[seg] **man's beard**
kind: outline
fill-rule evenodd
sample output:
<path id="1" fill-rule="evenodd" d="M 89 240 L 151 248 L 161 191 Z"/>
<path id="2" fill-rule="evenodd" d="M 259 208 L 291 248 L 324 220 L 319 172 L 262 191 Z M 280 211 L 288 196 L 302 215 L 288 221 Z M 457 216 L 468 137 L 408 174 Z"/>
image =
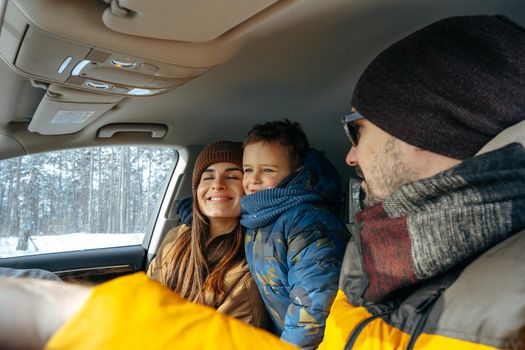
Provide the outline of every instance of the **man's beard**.
<path id="1" fill-rule="evenodd" d="M 369 207 L 382 202 L 396 190 L 403 185 L 417 179 L 417 174 L 407 163 L 402 161 L 401 153 L 398 146 L 396 137 L 391 137 L 384 145 L 380 152 L 375 155 L 368 176 L 365 177 L 362 170 L 358 165 L 356 168 L 356 174 L 363 179 L 362 188 L 365 194 L 364 206 Z"/>

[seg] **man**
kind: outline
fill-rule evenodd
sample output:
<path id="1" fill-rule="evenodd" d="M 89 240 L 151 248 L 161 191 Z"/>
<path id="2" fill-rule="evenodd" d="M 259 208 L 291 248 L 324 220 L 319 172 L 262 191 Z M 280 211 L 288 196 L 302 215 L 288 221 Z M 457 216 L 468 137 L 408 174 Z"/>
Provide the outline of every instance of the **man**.
<path id="1" fill-rule="evenodd" d="M 327 321 L 323 349 L 357 348 L 427 348 L 446 349 L 497 348 L 525 348 L 525 281 L 522 277 L 525 272 L 525 153 L 522 145 L 513 144 L 486 154 L 474 156 L 498 132 L 525 119 L 525 30 L 504 18 L 479 16 L 447 19 L 426 27 L 387 49 L 372 62 L 359 80 L 353 95 L 353 112 L 344 119 L 345 128 L 353 146 L 347 157 L 347 163 L 357 168 L 364 178 L 362 187 L 366 194 L 366 208 L 357 215 L 359 231 L 347 248 L 340 281 L 340 290 Z"/>
<path id="2" fill-rule="evenodd" d="M 488 141 L 502 130 L 525 119 L 525 30 L 503 17 L 473 16 L 446 19 L 428 26 L 388 48 L 371 63 L 357 84 L 352 101 L 355 111 L 343 120 L 353 146 L 347 158 L 349 165 L 358 166 L 364 178 L 363 187 L 367 195 L 367 208 L 358 214 L 359 230 L 347 247 L 340 280 L 340 289 L 328 317 L 321 349 L 400 349 L 458 349 L 525 348 L 525 151 L 522 145 L 513 144 L 479 156 L 474 155 Z M 270 335 L 198 306 L 183 301 L 139 274 L 110 282 L 87 293 L 83 291 L 61 317 L 62 322 L 73 316 L 49 341 L 48 348 L 123 348 L 131 344 L 145 347 L 279 349 L 291 348 Z M 26 323 L 26 329 L 33 327 L 39 319 Z M 2 345 L 11 339 L 0 334 Z M 9 284 L 0 285 L 9 294 Z"/>

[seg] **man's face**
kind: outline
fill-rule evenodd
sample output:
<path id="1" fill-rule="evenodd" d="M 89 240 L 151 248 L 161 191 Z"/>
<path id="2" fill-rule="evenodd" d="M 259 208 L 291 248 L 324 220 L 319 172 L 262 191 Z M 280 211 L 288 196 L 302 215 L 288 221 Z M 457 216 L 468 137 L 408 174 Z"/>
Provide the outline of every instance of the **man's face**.
<path id="1" fill-rule="evenodd" d="M 249 195 L 263 190 L 275 188 L 285 177 L 292 173 L 292 170 L 287 150 L 279 144 L 260 142 L 249 144 L 244 147 L 243 158 L 243 169 L 244 173 L 243 180 L 243 187 L 246 194 Z"/>
<path id="2" fill-rule="evenodd" d="M 359 140 L 357 145 L 351 148 L 345 160 L 349 166 L 357 166 L 356 171 L 359 176 L 363 178 L 362 187 L 366 195 L 365 200 L 365 206 L 371 206 L 381 202 L 399 187 L 404 184 L 413 181 L 417 179 L 417 175 L 412 166 L 408 157 L 410 145 L 390 135 L 365 119 L 360 119 L 353 122 L 353 125 L 357 127 L 359 134 Z"/>

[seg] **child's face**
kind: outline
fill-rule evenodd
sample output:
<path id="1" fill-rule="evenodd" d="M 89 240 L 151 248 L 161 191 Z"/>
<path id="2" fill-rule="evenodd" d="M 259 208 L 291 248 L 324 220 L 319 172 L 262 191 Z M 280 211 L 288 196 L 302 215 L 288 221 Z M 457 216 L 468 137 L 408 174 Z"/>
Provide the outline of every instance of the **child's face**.
<path id="1" fill-rule="evenodd" d="M 248 195 L 264 190 L 274 188 L 287 176 L 292 173 L 292 170 L 287 150 L 279 144 L 271 143 L 259 142 L 250 144 L 244 147 L 243 160 L 243 168 L 244 174 L 242 183 L 244 191 Z"/>

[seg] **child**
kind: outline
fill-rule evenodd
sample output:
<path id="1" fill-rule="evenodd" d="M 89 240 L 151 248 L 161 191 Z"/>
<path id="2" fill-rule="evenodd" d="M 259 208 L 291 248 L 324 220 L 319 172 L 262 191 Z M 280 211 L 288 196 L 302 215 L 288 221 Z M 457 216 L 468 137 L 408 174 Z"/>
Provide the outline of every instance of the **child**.
<path id="1" fill-rule="evenodd" d="M 316 348 L 323 338 L 325 321 L 338 288 L 339 273 L 349 235 L 345 225 L 336 215 L 340 206 L 341 185 L 339 175 L 331 163 L 318 151 L 309 148 L 309 143 L 299 124 L 284 120 L 257 125 L 249 132 L 243 146 L 243 188 L 246 194 L 241 200 L 241 224 L 247 228 L 245 241 L 246 259 L 269 314 L 275 326 L 274 330 L 282 339 L 306 349 Z M 182 218 L 190 218 L 187 200 L 183 200 L 176 210 Z"/>
<path id="2" fill-rule="evenodd" d="M 327 315 L 338 288 L 339 271 L 349 235 L 345 226 L 335 213 L 339 209 L 341 190 L 339 175 L 335 169 L 321 153 L 309 148 L 308 141 L 299 124 L 284 120 L 257 125 L 248 134 L 243 146 L 243 186 L 246 196 L 241 199 L 242 216 L 241 224 L 247 228 L 245 243 L 246 259 L 270 315 L 281 338 L 303 348 L 316 348 L 322 339 Z"/>

